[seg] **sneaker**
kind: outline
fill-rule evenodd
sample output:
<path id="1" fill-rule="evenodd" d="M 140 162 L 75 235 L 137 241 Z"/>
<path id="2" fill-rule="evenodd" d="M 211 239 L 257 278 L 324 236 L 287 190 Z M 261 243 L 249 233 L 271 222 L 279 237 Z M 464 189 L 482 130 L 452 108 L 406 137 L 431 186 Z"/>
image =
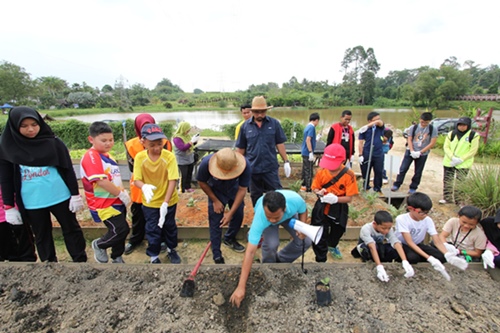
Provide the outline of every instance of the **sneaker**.
<path id="1" fill-rule="evenodd" d="M 394 192 L 399 190 L 399 186 L 394 186 L 396 185 L 392 186 L 391 191 L 393 191 Z"/>
<path id="2" fill-rule="evenodd" d="M 215 264 L 225 264 L 225 261 L 223 257 L 217 257 L 219 258 L 215 258 L 214 261 Z"/>
<path id="3" fill-rule="evenodd" d="M 99 248 L 97 244 L 98 239 L 96 239 L 92 242 L 91 246 L 94 252 L 94 259 L 99 263 L 107 263 L 109 259 L 107 253 L 108 252 L 104 249 Z"/>
<path id="4" fill-rule="evenodd" d="M 161 260 L 159 258 L 155 258 L 155 259 L 151 261 L 151 264 L 161 264 Z"/>
<path id="5" fill-rule="evenodd" d="M 187 189 L 184 191 L 188 193 L 193 193 L 195 190 L 191 188 Z"/>
<path id="6" fill-rule="evenodd" d="M 371 254 L 370 256 L 369 250 L 363 243 L 356 245 L 356 248 L 363 262 L 369 261 L 371 258 Z"/>
<path id="7" fill-rule="evenodd" d="M 304 192 L 308 189 L 304 186 L 301 186 L 300 191 L 302 192 Z"/>
<path id="8" fill-rule="evenodd" d="M 164 242 L 161 243 L 161 247 L 160 251 L 163 253 L 165 253 L 167 250 L 167 244 Z"/>
<path id="9" fill-rule="evenodd" d="M 443 199 L 441 199 L 440 201 L 439 199 L 439 204 L 447 204 L 447 200 Z"/>
<path id="10" fill-rule="evenodd" d="M 336 247 L 328 247 L 328 250 L 331 255 L 336 259 L 342 259 L 342 254 L 339 249 L 338 246 Z"/>
<path id="11" fill-rule="evenodd" d="M 223 243 L 226 246 L 230 248 L 234 251 L 240 253 L 244 252 L 245 251 L 245 247 L 235 240 L 224 240 Z"/>
<path id="12" fill-rule="evenodd" d="M 181 263 L 181 259 L 179 255 L 178 254 L 175 249 L 170 249 L 172 250 L 168 251 L 167 256 L 172 264 L 179 264 Z"/>
<path id="13" fill-rule="evenodd" d="M 112 259 L 112 263 L 126 264 L 125 263 L 122 257 L 122 256 L 120 256 L 114 259 Z"/>
<path id="14" fill-rule="evenodd" d="M 410 188 L 408 192 L 408 194 L 413 194 L 417 192 L 417 190 L 416 189 L 412 189 Z"/>
<path id="15" fill-rule="evenodd" d="M 135 246 L 130 243 L 127 243 L 125 246 L 124 254 L 127 255 L 131 254 L 134 251 L 135 247 Z"/>

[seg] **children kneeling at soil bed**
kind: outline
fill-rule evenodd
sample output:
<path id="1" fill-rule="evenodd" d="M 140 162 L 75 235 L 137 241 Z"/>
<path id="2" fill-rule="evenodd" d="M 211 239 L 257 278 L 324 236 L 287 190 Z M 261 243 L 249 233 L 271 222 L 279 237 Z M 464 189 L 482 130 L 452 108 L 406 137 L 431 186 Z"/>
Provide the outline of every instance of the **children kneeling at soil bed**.
<path id="1" fill-rule="evenodd" d="M 428 215 L 432 205 L 431 199 L 425 193 L 417 192 L 407 197 L 408 213 L 400 215 L 396 218 L 396 229 L 394 233 L 392 229 L 393 220 L 389 213 L 384 211 L 378 211 L 375 215 L 374 221 L 369 223 L 362 227 L 358 244 L 350 253 L 355 257 L 360 258 L 364 261 L 372 260 L 376 263 L 377 276 L 381 281 L 388 282 L 389 278 L 381 262 L 390 262 L 394 260 L 402 262 L 406 278 L 414 276 L 414 271 L 411 265 L 420 262 L 427 261 L 449 281 L 450 277 L 442 263 L 447 262 L 463 270 L 468 267 L 467 261 L 459 256 L 460 252 L 451 244 L 444 245 L 436 230 L 433 220 Z M 428 233 L 432 240 L 432 245 L 427 245 L 423 243 L 425 236 Z M 384 244 L 384 240 L 388 240 L 390 244 Z M 480 216 L 475 218 L 479 220 Z"/>

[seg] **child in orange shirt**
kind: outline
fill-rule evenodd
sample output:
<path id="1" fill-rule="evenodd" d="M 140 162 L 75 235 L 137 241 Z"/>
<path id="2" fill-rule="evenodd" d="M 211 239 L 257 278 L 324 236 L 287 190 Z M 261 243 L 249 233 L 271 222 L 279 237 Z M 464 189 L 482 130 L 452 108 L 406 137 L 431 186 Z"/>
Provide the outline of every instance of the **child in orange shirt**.
<path id="1" fill-rule="evenodd" d="M 342 259 L 342 255 L 338 247 L 339 240 L 346 231 L 348 216 L 348 203 L 351 202 L 353 196 L 359 194 L 355 175 L 353 171 L 347 168 L 342 164 L 346 157 L 345 149 L 339 144 L 331 144 L 325 148 L 323 156 L 319 164 L 321 169 L 317 172 L 312 184 L 311 188 L 320 198 L 321 202 L 325 204 L 323 217 L 321 224 L 324 228 L 322 237 L 318 244 L 313 244 L 313 249 L 316 255 L 316 262 L 326 262 L 328 251 L 335 258 Z M 338 180 L 333 180 L 336 176 Z"/>

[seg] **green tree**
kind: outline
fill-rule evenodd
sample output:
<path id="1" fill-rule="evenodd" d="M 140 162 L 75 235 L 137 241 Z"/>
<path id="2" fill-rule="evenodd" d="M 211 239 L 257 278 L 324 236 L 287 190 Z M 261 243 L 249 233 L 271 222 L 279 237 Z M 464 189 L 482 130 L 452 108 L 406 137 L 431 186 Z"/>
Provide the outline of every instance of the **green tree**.
<path id="1" fill-rule="evenodd" d="M 0 100 L 5 101 L 12 101 L 21 103 L 28 98 L 33 91 L 34 85 L 29 73 L 27 73 L 25 69 L 19 66 L 9 62 L 3 61 L 0 65 Z"/>
<path id="2" fill-rule="evenodd" d="M 129 89 L 128 90 L 128 96 L 132 104 L 132 106 L 144 106 L 149 104 L 150 92 L 150 90 L 143 85 L 141 84 L 135 84 Z"/>

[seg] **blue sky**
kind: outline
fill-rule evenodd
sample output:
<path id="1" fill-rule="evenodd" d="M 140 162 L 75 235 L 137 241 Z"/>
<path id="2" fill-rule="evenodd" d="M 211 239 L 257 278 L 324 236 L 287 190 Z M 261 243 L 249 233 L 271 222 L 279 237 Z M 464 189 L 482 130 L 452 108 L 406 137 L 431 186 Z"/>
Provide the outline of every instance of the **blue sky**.
<path id="1" fill-rule="evenodd" d="M 337 1 L 327 0 L 292 1 L 270 0 L 239 1 L 219 0 L 208 1 L 128 0 L 44 0 L 4 1 L 2 8 L 0 61 L 8 61 L 23 67 L 35 78 L 43 76 L 57 76 L 71 83 L 83 83 L 101 88 L 105 84 L 113 85 L 122 77 L 128 85 L 140 83 L 151 89 L 163 78 L 167 78 L 189 93 L 198 88 L 207 91 L 226 91 L 245 90 L 249 85 L 271 82 L 282 84 L 295 75 L 299 81 L 303 79 L 341 83 L 342 75 L 340 64 L 346 49 L 361 45 L 366 49 L 372 47 L 381 66 L 378 76 L 385 76 L 389 71 L 416 68 L 422 66 L 438 67 L 447 57 L 456 56 L 460 64 L 471 59 L 481 67 L 500 63 L 498 38 L 499 28 L 497 17 L 498 1 L 428 0 L 419 1 L 371 0 Z"/>

